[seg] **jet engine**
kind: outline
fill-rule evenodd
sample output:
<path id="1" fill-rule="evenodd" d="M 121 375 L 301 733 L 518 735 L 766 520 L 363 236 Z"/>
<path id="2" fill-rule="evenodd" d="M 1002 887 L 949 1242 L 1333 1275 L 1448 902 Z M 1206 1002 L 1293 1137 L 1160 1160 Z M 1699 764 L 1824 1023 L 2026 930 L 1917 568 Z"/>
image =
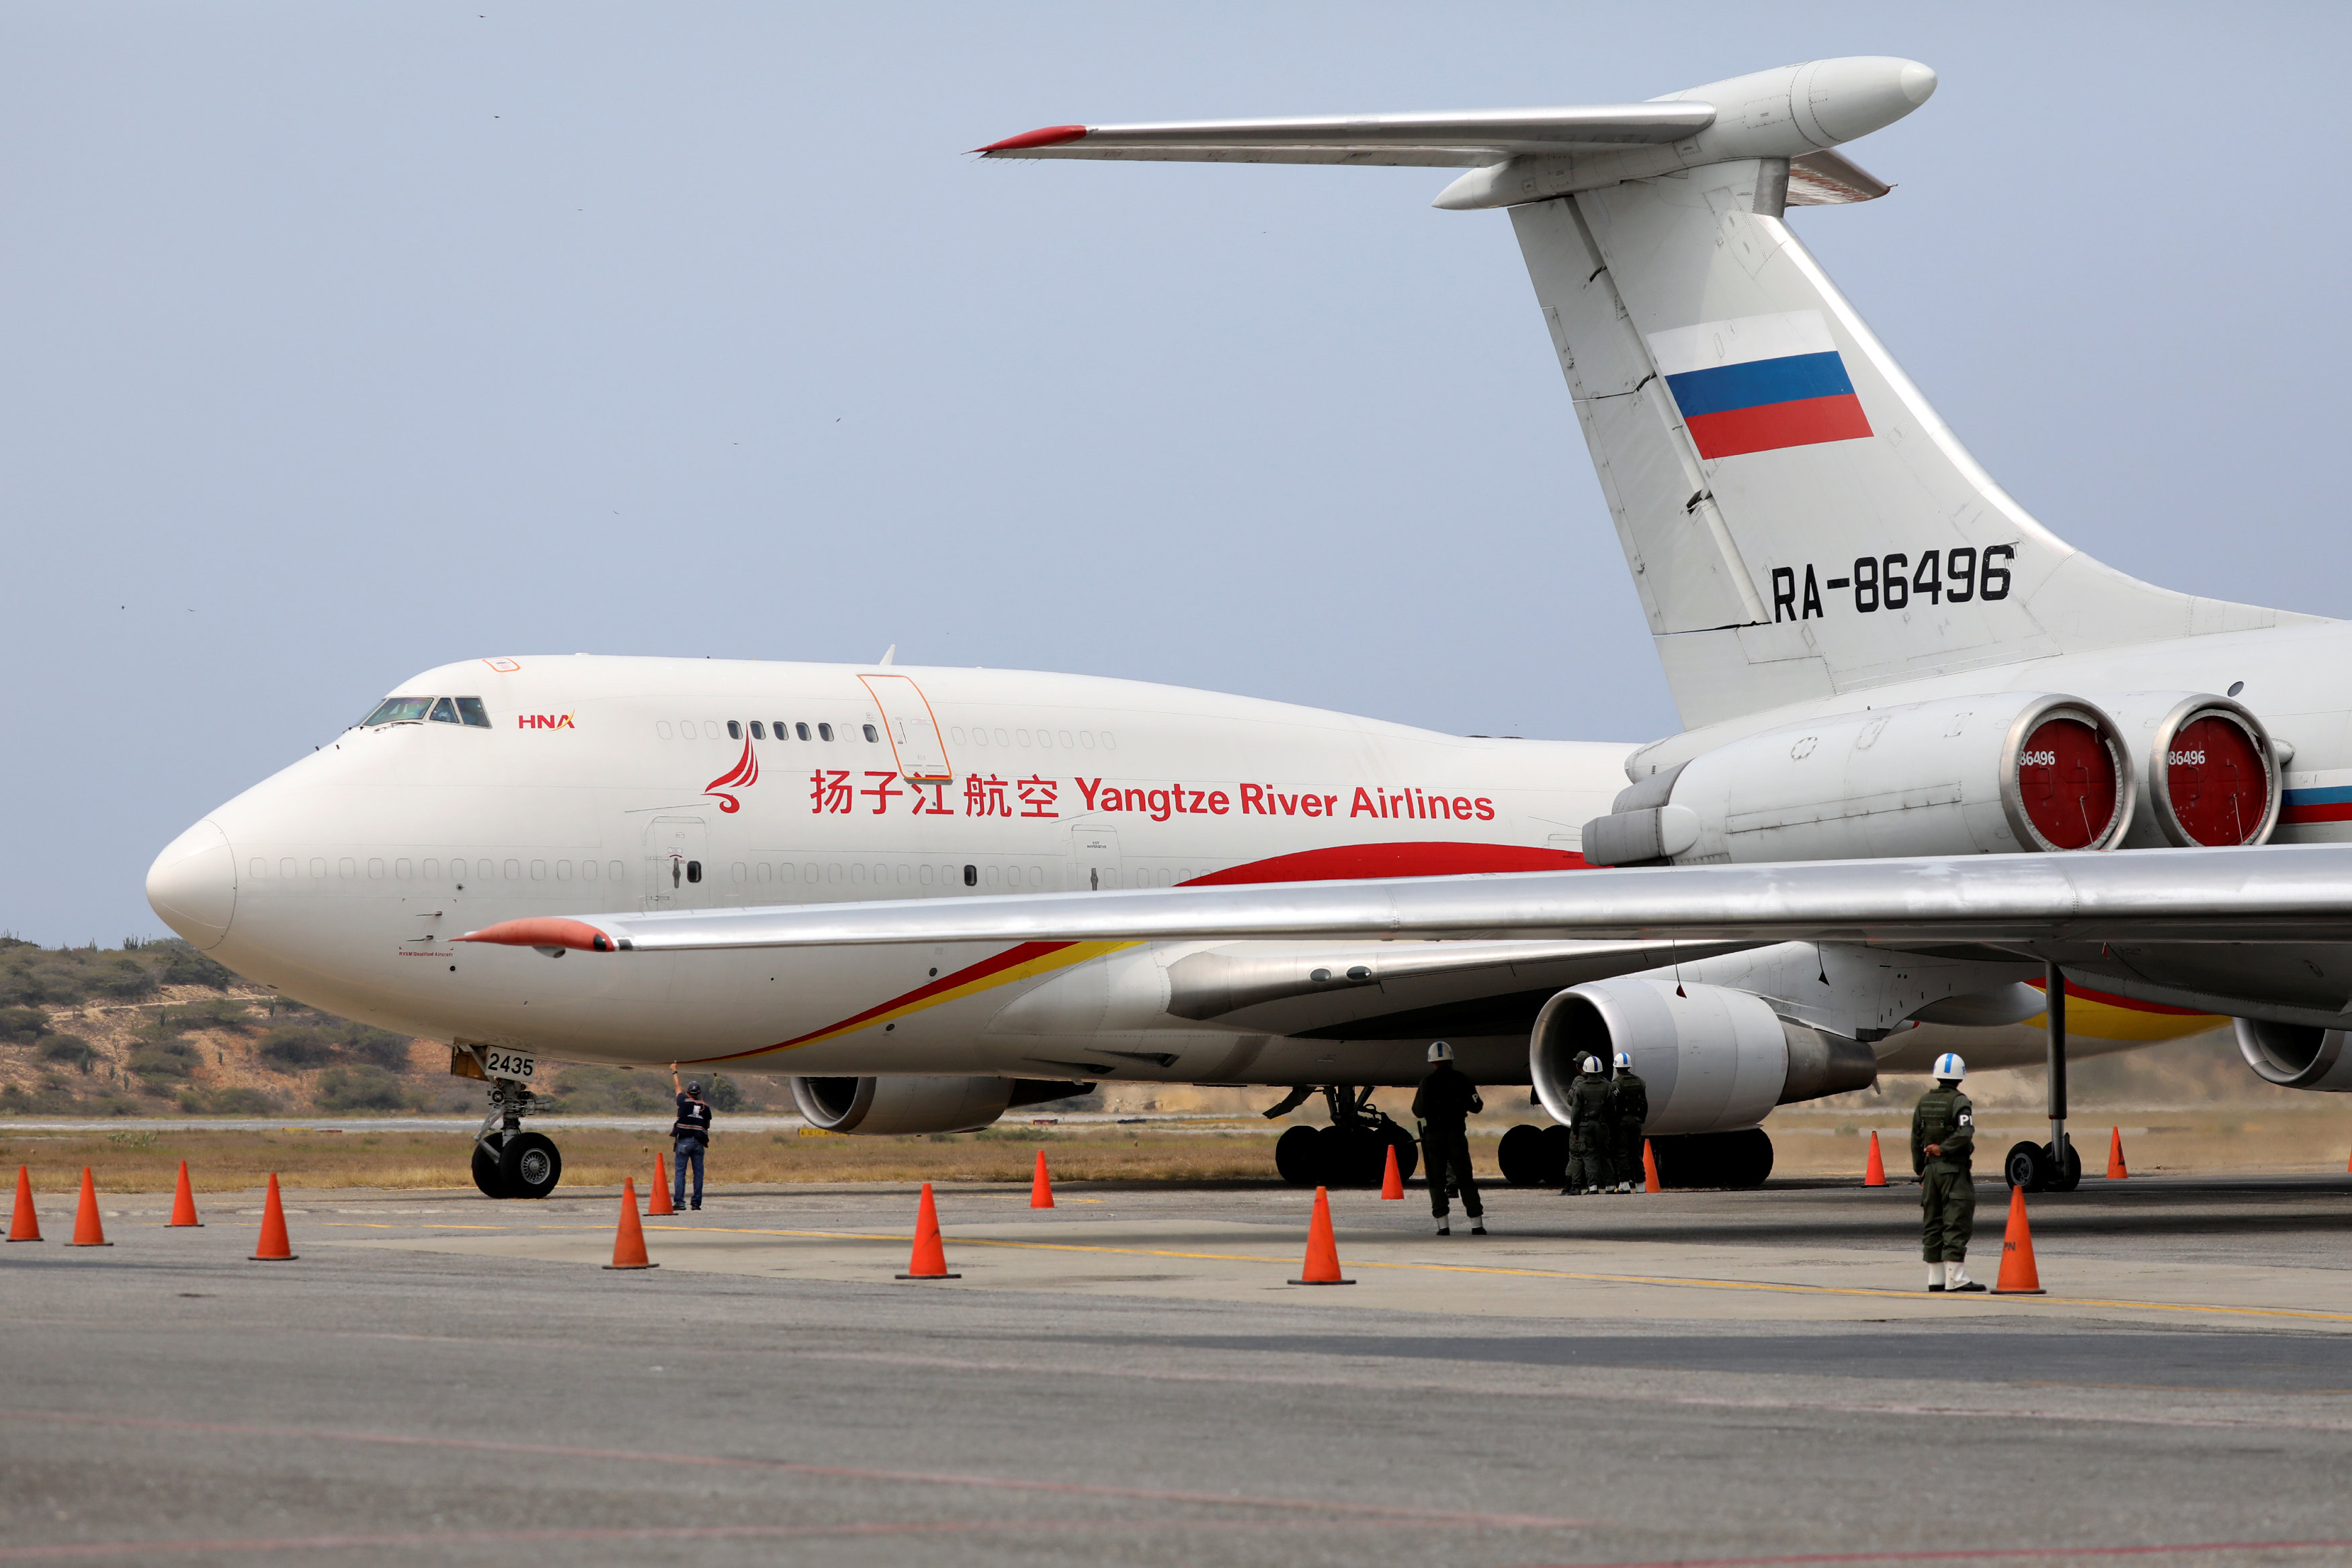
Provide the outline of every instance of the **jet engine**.
<path id="1" fill-rule="evenodd" d="M 826 1131 L 864 1135 L 893 1135 L 973 1131 L 992 1124 L 1009 1108 L 1040 1103 L 1091 1092 L 1093 1083 L 984 1076 L 900 1075 L 857 1077 L 793 1077 L 790 1081 L 796 1105 L 809 1124 Z"/>
<path id="2" fill-rule="evenodd" d="M 2283 1087 L 2325 1092 L 2352 1092 L 2352 1051 L 2347 1051 L 2347 1032 L 2311 1026 L 2240 1019 L 2233 1020 L 2237 1042 L 2246 1063 L 2265 1082 Z"/>
<path id="3" fill-rule="evenodd" d="M 1752 1127 L 1775 1106 L 1870 1086 L 1876 1082 L 1876 1059 L 1867 1045 L 1783 1021 L 1762 998 L 1747 991 L 1648 977 L 1626 977 L 1574 987 L 1553 997 L 1539 1012 L 1530 1040 L 1530 1072 L 1538 1094 L 1557 1121 L 1567 1121 L 1568 1092 L 1581 1058 L 1596 1055 L 1605 1065 L 1624 1051 L 1648 1088 L 1648 1134 L 1663 1135 Z"/>
<path id="4" fill-rule="evenodd" d="M 2140 692 L 2100 699 L 2136 753 L 2144 783 L 2123 842 L 2126 848 L 2231 846 L 2264 843 L 2275 827 L 2283 796 L 2283 758 L 2259 717 L 2226 695 L 2177 692 Z"/>
<path id="5" fill-rule="evenodd" d="M 2116 845 L 2134 816 L 2135 774 L 2129 750 L 2109 715 L 2083 699 L 2051 694 L 1997 693 L 1842 713 L 1748 737 L 1642 779 L 1617 796 L 1613 811 L 1585 825 L 1581 850 L 1587 862 L 1604 865 L 1780 861 L 2105 849 Z"/>

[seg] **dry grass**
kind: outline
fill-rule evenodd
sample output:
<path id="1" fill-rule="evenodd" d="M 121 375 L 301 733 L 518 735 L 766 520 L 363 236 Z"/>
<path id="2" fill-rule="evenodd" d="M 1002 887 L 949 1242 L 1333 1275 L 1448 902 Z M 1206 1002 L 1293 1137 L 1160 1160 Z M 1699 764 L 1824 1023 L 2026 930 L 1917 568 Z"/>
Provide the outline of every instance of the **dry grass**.
<path id="1" fill-rule="evenodd" d="M 1027 1182 L 1036 1149 L 1045 1147 L 1056 1182 L 1270 1183 L 1275 1124 L 1189 1131 L 1169 1126 L 1020 1126 L 946 1137 L 861 1138 L 747 1131 L 722 1134 L 709 1156 L 709 1178 L 717 1185 L 882 1181 Z M 0 1180 L 15 1164 L 29 1166 L 38 1191 L 71 1192 L 86 1165 L 106 1192 L 169 1191 L 183 1158 L 198 1191 L 252 1190 L 274 1171 L 289 1187 L 470 1188 L 468 1140 L 462 1132 L 408 1130 L 388 1123 L 382 1132 L 173 1130 L 118 1125 L 74 1134 L 0 1129 Z M 2076 1116 L 2072 1125 L 2088 1173 L 2104 1172 L 2109 1125 L 2121 1124 L 2129 1167 L 2138 1175 L 2235 1172 L 2342 1172 L 2352 1147 L 2352 1127 L 2330 1106 L 2105 1113 Z M 1860 1176 L 1870 1130 L 1878 1130 L 1890 1176 L 1907 1176 L 1907 1112 L 1897 1104 L 1866 1113 L 1785 1110 L 1771 1120 L 1778 1176 Z M 661 1138 L 603 1127 L 562 1130 L 566 1187 L 617 1186 L 625 1176 L 648 1182 L 656 1154 L 668 1149 Z M 1983 1116 L 1978 1170 L 1990 1178 L 2011 1142 L 2046 1137 L 2046 1123 L 2007 1111 Z M 1493 1174 L 1493 1142 L 1474 1135 L 1473 1155 L 1482 1173 Z"/>
<path id="2" fill-rule="evenodd" d="M 789 1131 L 721 1133 L 708 1159 L 709 1177 L 716 1184 L 816 1183 L 851 1181 L 1027 1182 L 1037 1148 L 1045 1147 L 1056 1182 L 1136 1181 L 1196 1184 L 1273 1180 L 1272 1138 L 1263 1134 L 1191 1134 L 1129 1128 L 1088 1130 L 1024 1129 L 954 1136 L 887 1138 L 804 1137 Z M 184 1158 L 198 1192 L 250 1190 L 274 1172 L 289 1187 L 470 1188 L 468 1138 L 456 1132 L 175 1131 L 132 1126 L 73 1135 L 0 1131 L 0 1166 L 26 1165 L 39 1192 L 71 1192 L 87 1165 L 102 1191 L 170 1191 Z M 611 1129 L 568 1129 L 561 1134 L 565 1186 L 617 1186 L 625 1176 L 649 1181 L 656 1151 L 667 1154 L 667 1141 Z"/>

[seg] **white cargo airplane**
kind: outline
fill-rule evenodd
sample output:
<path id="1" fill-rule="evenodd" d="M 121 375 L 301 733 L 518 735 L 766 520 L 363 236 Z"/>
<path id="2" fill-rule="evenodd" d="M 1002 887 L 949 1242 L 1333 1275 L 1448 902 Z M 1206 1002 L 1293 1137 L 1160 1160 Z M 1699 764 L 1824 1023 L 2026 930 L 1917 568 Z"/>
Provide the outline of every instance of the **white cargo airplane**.
<path id="1" fill-rule="evenodd" d="M 1961 447 L 1783 223 L 1785 206 L 1872 200 L 1888 188 L 1832 150 L 1924 103 L 1937 78 L 1904 59 L 1845 58 L 1780 68 L 1633 105 L 1381 117 L 1051 128 L 993 144 L 987 157 L 1425 164 L 1465 168 L 1437 205 L 1508 208 L 1686 731 L 1643 747 L 1457 737 L 1265 702 L 1069 674 L 577 656 L 480 659 L 424 672 L 330 745 L 213 811 L 155 861 L 148 896 L 172 927 L 247 977 L 346 1016 L 453 1042 L 453 1070 L 493 1082 L 474 1171 L 493 1196 L 543 1196 L 561 1175 L 555 1145 L 519 1125 L 548 1060 L 785 1073 L 811 1121 L 849 1134 L 959 1130 L 1106 1080 L 1323 1088 L 1335 1125 L 1286 1134 L 1276 1161 L 1292 1179 L 1360 1179 L 1402 1132 L 1367 1109 L 1372 1086 L 1413 1082 L 1440 1036 L 1483 1082 L 1530 1082 L 1557 1121 L 1580 1058 L 1626 1050 L 1652 1087 L 1650 1128 L 1670 1181 L 1746 1184 L 1770 1168 L 1767 1113 L 1958 1048 L 1980 1066 L 2053 1061 L 2052 1140 L 2010 1151 L 2012 1180 L 2070 1186 L 2080 1170 L 2063 1129 L 2066 1014 L 2080 1049 L 2122 1049 L 2235 1020 L 2252 1070 L 2298 1089 L 2352 1088 L 2352 849 L 2351 653 L 2343 623 L 2188 597 L 2132 580 L 2065 546 L 2002 493 Z M 1559 1130 L 1525 1128 L 1501 1152 L 1515 1180 L 1557 1171 Z"/>

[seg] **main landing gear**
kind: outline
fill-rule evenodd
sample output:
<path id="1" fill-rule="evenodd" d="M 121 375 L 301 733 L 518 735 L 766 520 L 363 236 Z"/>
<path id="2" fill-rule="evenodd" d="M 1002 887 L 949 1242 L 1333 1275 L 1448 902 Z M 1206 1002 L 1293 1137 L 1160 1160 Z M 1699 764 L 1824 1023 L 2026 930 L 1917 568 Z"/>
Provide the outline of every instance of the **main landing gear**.
<path id="1" fill-rule="evenodd" d="M 1736 1131 L 1654 1137 L 1648 1140 L 1657 1164 L 1662 1188 L 1750 1188 L 1760 1186 L 1773 1169 L 1774 1153 L 1769 1135 L 1760 1127 Z M 1506 1132 L 1497 1146 L 1497 1159 L 1506 1183 L 1513 1186 L 1559 1188 L 1565 1181 L 1570 1153 L 1568 1126 L 1520 1124 Z M 1642 1172 L 1616 1174 L 1639 1185 Z"/>
<path id="2" fill-rule="evenodd" d="M 2077 1190 L 2082 1174 L 2081 1157 L 2066 1133 L 2067 1096 L 2066 987 L 2061 967 L 2051 961 L 2045 968 L 2046 1045 L 2051 1141 L 2042 1145 L 2024 1141 L 2012 1145 L 2002 1162 L 2009 1185 L 2032 1192 Z"/>
<path id="3" fill-rule="evenodd" d="M 562 1160 L 555 1142 L 541 1134 L 521 1131 L 520 1119 L 537 1111 L 536 1097 L 518 1081 L 502 1078 L 493 1081 L 489 1094 L 489 1109 L 484 1119 L 472 1154 L 472 1174 L 478 1189 L 491 1198 L 544 1198 L 551 1193 L 561 1178 Z"/>
<path id="4" fill-rule="evenodd" d="M 1283 1133 L 1275 1148 L 1276 1167 L 1285 1181 L 1294 1186 L 1339 1187 L 1380 1186 L 1384 1177 L 1387 1150 L 1394 1147 L 1401 1178 L 1411 1178 L 1418 1166 L 1418 1145 L 1411 1133 L 1370 1103 L 1372 1087 L 1322 1086 L 1331 1122 L 1327 1127 L 1295 1126 Z M 1282 1115 L 1306 1100 L 1315 1090 L 1301 1086 L 1265 1113 L 1270 1118 Z"/>

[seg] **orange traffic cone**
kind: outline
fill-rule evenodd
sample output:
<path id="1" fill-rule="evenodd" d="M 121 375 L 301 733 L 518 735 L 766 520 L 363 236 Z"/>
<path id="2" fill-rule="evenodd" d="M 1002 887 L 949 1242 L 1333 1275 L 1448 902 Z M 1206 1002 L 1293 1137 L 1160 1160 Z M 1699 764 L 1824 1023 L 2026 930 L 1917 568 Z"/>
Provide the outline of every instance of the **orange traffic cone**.
<path id="1" fill-rule="evenodd" d="M 649 1261 L 637 1207 L 633 1178 L 625 1178 L 612 1262 L 604 1266 L 606 1270 L 635 1270 L 656 1268 L 660 1265 Z"/>
<path id="2" fill-rule="evenodd" d="M 269 1176 L 263 1216 L 256 1252 L 249 1257 L 251 1260 L 294 1260 L 298 1256 L 291 1251 L 280 1196 L 277 1174 L 273 1172 Z"/>
<path id="3" fill-rule="evenodd" d="M 1874 1131 L 1870 1133 L 1864 1183 L 1864 1187 L 1885 1187 L 1887 1184 L 1878 1134 Z"/>
<path id="4" fill-rule="evenodd" d="M 35 1242 L 43 1240 L 33 1202 L 28 1167 L 20 1165 L 19 1176 L 13 1220 L 6 1240 L 10 1242 L 28 1241 Z"/>
<path id="5" fill-rule="evenodd" d="M 69 1245 L 103 1247 L 113 1245 L 105 1239 L 89 1167 L 84 1167 L 79 1201 L 76 1218 L 74 1237 Z"/>
<path id="6" fill-rule="evenodd" d="M 1387 1145 L 1385 1168 L 1381 1196 L 1383 1200 L 1402 1200 L 1405 1196 L 1395 1145 L 1391 1144 Z"/>
<path id="7" fill-rule="evenodd" d="M 179 1162 L 177 1181 L 173 1213 L 167 1228 L 201 1228 L 203 1223 L 198 1217 L 194 1205 L 185 1160 Z"/>
<path id="8" fill-rule="evenodd" d="M 954 1280 L 962 1276 L 947 1270 L 931 1184 L 925 1182 L 921 1189 L 916 1231 L 908 1271 L 896 1276 L 900 1280 Z"/>
<path id="9" fill-rule="evenodd" d="M 1341 1276 L 1328 1207 L 1327 1188 L 1318 1186 L 1303 1270 L 1304 1278 L 1293 1280 L 1290 1283 L 1304 1285 L 1345 1285 L 1356 1282 Z"/>
<path id="10" fill-rule="evenodd" d="M 2106 1176 L 2110 1179 L 2126 1179 L 2129 1175 L 2121 1147 L 2119 1127 L 2111 1128 L 2111 1145 Z"/>
<path id="11" fill-rule="evenodd" d="M 1030 1207 L 1034 1209 L 1055 1207 L 1045 1152 L 1040 1148 L 1036 1153 Z"/>
<path id="12" fill-rule="evenodd" d="M 2012 1197 L 2003 1246 L 2001 1262 L 1993 1294 L 2045 1294 L 2040 1286 L 2022 1188 L 2011 1188 Z"/>
<path id="13" fill-rule="evenodd" d="M 1643 1143 L 1643 1167 L 1644 1175 L 1643 1192 L 1654 1194 L 1663 1190 L 1658 1172 L 1654 1149 L 1652 1141 L 1645 1139 Z"/>
<path id="14" fill-rule="evenodd" d="M 657 1150 L 656 1180 L 653 1184 L 646 1210 L 648 1217 L 670 1216 L 676 1212 L 662 1155 Z"/>

